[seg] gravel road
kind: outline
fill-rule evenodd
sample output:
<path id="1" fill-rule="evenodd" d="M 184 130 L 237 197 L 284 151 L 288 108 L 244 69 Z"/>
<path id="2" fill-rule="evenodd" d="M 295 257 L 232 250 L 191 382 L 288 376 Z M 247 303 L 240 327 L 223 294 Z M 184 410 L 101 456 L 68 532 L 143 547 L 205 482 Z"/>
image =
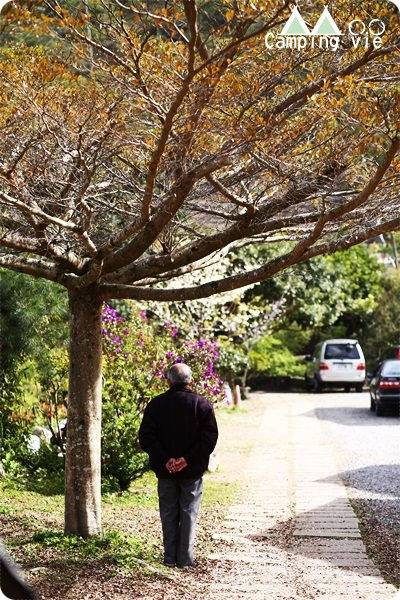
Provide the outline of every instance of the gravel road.
<path id="1" fill-rule="evenodd" d="M 368 553 L 388 581 L 400 587 L 400 420 L 396 413 L 383 417 L 378 417 L 369 410 L 369 393 L 324 393 L 307 396 L 312 400 L 317 417 L 323 422 L 327 434 L 333 444 L 340 467 L 340 475 L 347 484 L 350 497 L 354 508 L 361 522 L 361 527 Z"/>

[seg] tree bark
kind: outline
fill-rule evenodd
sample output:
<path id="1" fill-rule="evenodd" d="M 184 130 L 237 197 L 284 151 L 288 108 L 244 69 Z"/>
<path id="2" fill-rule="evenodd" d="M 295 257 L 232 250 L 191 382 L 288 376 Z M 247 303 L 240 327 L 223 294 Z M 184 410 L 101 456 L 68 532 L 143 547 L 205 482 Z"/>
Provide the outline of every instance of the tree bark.
<path id="1" fill-rule="evenodd" d="M 101 376 L 102 368 L 101 301 L 95 289 L 87 288 L 81 291 L 73 290 L 69 291 L 70 321 L 70 359 L 65 482 L 65 533 L 87 537 L 101 533 Z"/>

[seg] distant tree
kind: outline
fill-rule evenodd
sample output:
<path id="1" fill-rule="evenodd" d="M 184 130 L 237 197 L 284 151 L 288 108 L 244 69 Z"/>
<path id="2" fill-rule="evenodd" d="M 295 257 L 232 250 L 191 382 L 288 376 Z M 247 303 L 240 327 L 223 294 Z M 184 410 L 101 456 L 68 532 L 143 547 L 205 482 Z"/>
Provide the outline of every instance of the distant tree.
<path id="1" fill-rule="evenodd" d="M 12 7 L 2 24 L 3 36 L 27 31 L 54 39 L 53 49 L 20 45 L 3 47 L 0 65 L 0 144 L 1 266 L 51 281 L 68 290 L 70 317 L 70 365 L 66 470 L 66 532 L 89 536 L 101 530 L 100 489 L 101 374 L 101 305 L 108 298 L 166 301 L 181 301 L 200 298 L 259 282 L 310 258 L 351 246 L 400 226 L 399 171 L 398 17 L 392 4 L 367 1 L 357 8 L 357 16 L 370 22 L 370 13 L 385 20 L 386 32 L 381 48 L 354 48 L 346 34 L 337 53 L 330 50 L 266 50 L 264 34 L 279 30 L 289 15 L 289 0 L 282 3 L 221 2 L 213 15 L 194 0 L 124 3 L 119 0 L 91 4 L 93 11 L 88 15 L 81 3 L 44 0 L 39 7 Z M 181 287 L 178 277 L 234 250 L 238 245 L 283 240 L 291 242 L 284 252 L 250 270 L 187 287 Z M 338 25 L 355 8 L 348 0 L 340 0 L 335 6 Z M 305 7 L 304 18 L 310 17 L 315 4 Z M 57 59 L 55 49 L 62 40 L 63 50 Z"/>
<path id="2" fill-rule="evenodd" d="M 29 329 L 27 317 L 23 310 L 20 295 L 16 289 L 17 280 L 21 278 L 11 272 L 4 271 L 1 273 L 0 286 L 0 373 L 4 375 L 6 372 L 10 371 L 13 366 L 15 361 L 20 358 L 29 345 Z"/>
<path id="3" fill-rule="evenodd" d="M 397 270 L 393 269 L 383 277 L 383 289 L 376 308 L 371 315 L 361 337 L 361 343 L 372 365 L 376 366 L 386 350 L 392 346 L 400 344 L 400 326 L 399 322 L 400 308 L 400 274 Z"/>
<path id="4" fill-rule="evenodd" d="M 347 331 L 349 335 L 359 330 L 366 322 L 378 304 L 382 288 L 383 269 L 374 253 L 372 253 L 365 244 L 327 256 L 316 257 L 293 268 L 278 277 L 256 286 L 246 293 L 247 298 L 257 294 L 269 301 L 280 297 L 283 291 L 286 290 L 286 303 L 283 322 L 295 322 L 304 327 L 311 327 L 316 330 L 334 325 L 339 321 Z"/>

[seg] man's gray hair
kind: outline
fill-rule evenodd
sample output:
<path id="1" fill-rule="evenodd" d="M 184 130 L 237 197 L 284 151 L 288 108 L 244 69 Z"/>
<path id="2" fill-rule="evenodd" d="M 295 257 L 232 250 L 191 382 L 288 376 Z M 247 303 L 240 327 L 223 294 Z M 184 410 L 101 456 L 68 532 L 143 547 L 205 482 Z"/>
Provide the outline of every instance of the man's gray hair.
<path id="1" fill-rule="evenodd" d="M 171 384 L 185 383 L 189 384 L 192 380 L 192 373 L 191 368 L 187 365 L 183 363 L 177 363 L 170 368 L 168 374 L 168 378 Z"/>

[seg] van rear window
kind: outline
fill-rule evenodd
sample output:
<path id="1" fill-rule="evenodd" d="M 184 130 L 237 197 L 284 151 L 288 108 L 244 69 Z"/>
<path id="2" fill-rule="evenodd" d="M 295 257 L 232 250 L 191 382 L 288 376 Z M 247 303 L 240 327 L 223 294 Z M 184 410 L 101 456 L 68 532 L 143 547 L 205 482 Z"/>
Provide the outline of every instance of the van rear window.
<path id="1" fill-rule="evenodd" d="M 324 359 L 359 359 L 360 355 L 356 345 L 354 344 L 327 344 L 325 348 L 325 352 Z"/>

